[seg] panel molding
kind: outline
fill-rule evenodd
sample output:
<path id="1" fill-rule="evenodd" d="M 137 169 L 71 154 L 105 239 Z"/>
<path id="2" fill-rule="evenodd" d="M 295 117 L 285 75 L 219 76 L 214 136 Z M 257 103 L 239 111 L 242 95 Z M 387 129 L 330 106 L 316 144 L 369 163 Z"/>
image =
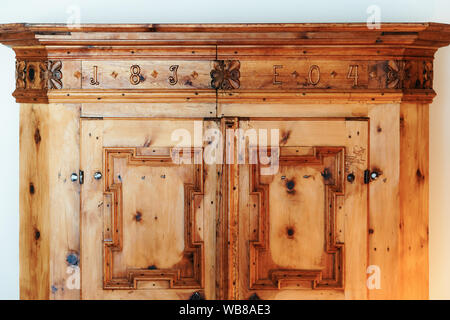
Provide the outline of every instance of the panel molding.
<path id="1" fill-rule="evenodd" d="M 110 222 L 105 229 L 111 230 L 110 237 L 104 235 L 103 244 L 103 289 L 138 289 L 138 281 L 168 281 L 169 289 L 204 288 L 204 253 L 203 242 L 196 238 L 196 225 L 194 211 L 194 197 L 203 195 L 203 161 L 194 161 L 193 168 L 194 183 L 184 185 L 184 212 L 185 230 L 184 239 L 185 247 L 183 253 L 183 257 L 192 261 L 193 268 L 191 277 L 186 277 L 182 271 L 182 261 L 170 269 L 143 268 L 132 268 L 127 270 L 127 276 L 123 278 L 115 278 L 113 272 L 113 258 L 114 252 L 122 251 L 123 235 L 123 212 L 122 183 L 114 183 L 112 178 L 114 158 L 127 158 L 127 165 L 142 165 L 142 163 L 157 164 L 163 164 L 167 166 L 178 166 L 172 160 L 173 151 L 182 154 L 187 151 L 174 148 L 170 148 L 168 153 L 152 155 L 138 155 L 138 148 L 104 148 L 104 154 L 105 168 L 108 173 L 105 177 L 104 192 L 104 197 L 111 197 L 110 201 L 103 201 L 112 204 Z M 203 148 L 189 148 L 191 159 L 203 159 Z"/>
<path id="2" fill-rule="evenodd" d="M 260 258 L 262 254 L 266 254 L 270 247 L 269 235 L 269 186 L 260 182 L 260 164 L 250 165 L 250 195 L 257 196 L 258 200 L 258 217 L 257 240 L 250 240 L 249 250 L 250 262 L 250 289 L 280 289 L 286 283 L 304 287 L 305 282 L 310 283 L 312 289 L 344 289 L 344 243 L 338 243 L 336 239 L 336 223 L 337 197 L 344 196 L 344 171 L 345 147 L 313 147 L 312 155 L 283 154 L 284 147 L 280 147 L 280 155 L 279 160 L 280 166 L 284 164 L 291 165 L 323 165 L 325 157 L 333 157 L 334 167 L 332 172 L 325 170 L 323 174 L 325 182 L 325 213 L 325 252 L 332 257 L 333 265 L 327 265 L 327 271 L 333 275 L 330 279 L 323 276 L 325 270 L 307 270 L 276 268 L 270 270 L 264 278 L 257 277 L 259 265 L 263 263 Z"/>

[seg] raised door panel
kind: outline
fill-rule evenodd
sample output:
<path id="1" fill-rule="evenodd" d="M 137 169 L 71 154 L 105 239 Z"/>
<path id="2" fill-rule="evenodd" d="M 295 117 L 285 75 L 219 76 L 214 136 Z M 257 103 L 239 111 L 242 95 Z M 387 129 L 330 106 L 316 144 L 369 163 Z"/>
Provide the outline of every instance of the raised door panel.
<path id="1" fill-rule="evenodd" d="M 367 167 L 368 121 L 322 120 L 311 119 L 294 121 L 241 121 L 240 126 L 244 131 L 263 132 L 265 128 L 269 134 L 278 129 L 279 135 L 278 147 L 271 139 L 268 149 L 261 145 L 252 145 L 250 138 L 247 143 L 248 157 L 259 160 L 239 167 L 239 208 L 238 255 L 236 261 L 238 281 L 234 291 L 237 298 L 286 299 L 327 299 L 366 298 L 365 286 L 367 253 L 367 187 L 364 183 L 364 171 Z M 271 164 L 266 166 L 263 157 L 270 159 Z"/>
<path id="2" fill-rule="evenodd" d="M 203 146 L 180 145 L 179 140 L 172 141 L 172 132 L 181 128 L 188 137 L 193 137 L 194 121 L 144 120 L 82 120 L 82 163 L 85 179 L 82 189 L 82 240 L 82 297 L 101 299 L 189 299 L 194 293 L 205 298 L 214 298 L 214 243 L 214 215 L 206 214 L 214 211 L 215 182 L 208 178 L 208 167 L 203 160 Z"/>

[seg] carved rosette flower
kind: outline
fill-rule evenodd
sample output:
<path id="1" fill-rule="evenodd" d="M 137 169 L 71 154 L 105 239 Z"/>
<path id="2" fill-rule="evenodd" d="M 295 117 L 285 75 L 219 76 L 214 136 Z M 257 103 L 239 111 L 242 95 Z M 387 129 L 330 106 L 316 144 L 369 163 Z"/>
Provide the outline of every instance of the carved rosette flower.
<path id="1" fill-rule="evenodd" d="M 386 66 L 386 87 L 392 89 L 403 89 L 405 82 L 410 79 L 410 75 L 411 65 L 408 61 L 400 60 L 389 60 Z"/>
<path id="2" fill-rule="evenodd" d="M 53 61 L 49 60 L 48 62 L 47 69 L 47 83 L 48 89 L 62 89 L 63 85 L 62 80 L 62 64 L 61 60 Z"/>
<path id="3" fill-rule="evenodd" d="M 240 66 L 240 62 L 237 60 L 221 60 L 219 61 L 214 61 L 213 69 L 210 74 L 211 76 L 211 84 L 212 88 L 217 89 L 229 90 L 234 89 L 238 89 L 240 86 L 240 72 L 239 70 Z"/>
<path id="4" fill-rule="evenodd" d="M 18 88 L 25 89 L 26 87 L 26 79 L 27 69 L 27 65 L 26 61 L 16 61 L 15 75 L 16 83 L 16 87 Z"/>

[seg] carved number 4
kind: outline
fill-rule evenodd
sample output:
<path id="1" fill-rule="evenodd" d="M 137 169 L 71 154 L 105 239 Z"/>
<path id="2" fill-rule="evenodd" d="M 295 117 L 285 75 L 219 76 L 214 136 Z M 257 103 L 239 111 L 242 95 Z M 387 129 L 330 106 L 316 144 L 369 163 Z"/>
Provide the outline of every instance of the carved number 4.
<path id="1" fill-rule="evenodd" d="M 347 74 L 347 79 L 353 79 L 354 81 L 354 86 L 358 86 L 358 81 L 359 77 L 358 70 L 358 65 L 350 65 L 349 67 L 348 76 Z"/>

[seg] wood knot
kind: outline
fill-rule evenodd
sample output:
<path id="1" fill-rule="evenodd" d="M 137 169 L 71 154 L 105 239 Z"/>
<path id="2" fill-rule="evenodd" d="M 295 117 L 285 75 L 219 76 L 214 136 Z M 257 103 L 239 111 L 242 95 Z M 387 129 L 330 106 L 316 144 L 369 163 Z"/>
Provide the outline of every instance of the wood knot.
<path id="1" fill-rule="evenodd" d="M 35 229 L 34 232 L 34 236 L 35 240 L 39 240 L 41 235 L 39 230 L 37 229 Z"/>
<path id="2" fill-rule="evenodd" d="M 34 139 L 36 146 L 37 144 L 38 146 L 41 141 L 41 137 L 39 128 L 36 128 L 35 131 L 34 135 Z"/>
<path id="3" fill-rule="evenodd" d="M 417 169 L 416 174 L 416 175 L 418 182 L 422 182 L 425 178 L 421 171 L 419 170 L 421 169 Z"/>
<path id="4" fill-rule="evenodd" d="M 35 192 L 35 188 L 33 183 L 31 181 L 29 185 L 29 190 L 30 194 L 34 194 Z"/>
<path id="5" fill-rule="evenodd" d="M 142 220 L 142 213 L 138 211 L 138 213 L 137 211 L 134 217 L 137 222 L 143 221 Z"/>
<path id="6" fill-rule="evenodd" d="M 286 231 L 288 238 L 292 239 L 294 237 L 295 231 L 293 227 L 288 227 L 287 226 Z"/>
<path id="7" fill-rule="evenodd" d="M 284 143 L 285 145 L 290 137 L 291 133 L 291 132 L 289 129 L 288 131 L 284 131 L 282 132 L 281 137 L 280 144 L 284 145 Z"/>

